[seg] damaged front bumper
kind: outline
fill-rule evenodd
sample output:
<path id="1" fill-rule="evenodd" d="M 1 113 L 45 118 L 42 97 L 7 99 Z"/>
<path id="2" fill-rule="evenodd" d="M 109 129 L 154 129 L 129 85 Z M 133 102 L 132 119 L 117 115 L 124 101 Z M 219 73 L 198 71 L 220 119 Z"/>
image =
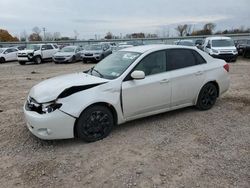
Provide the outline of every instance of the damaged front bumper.
<path id="1" fill-rule="evenodd" d="M 41 139 L 47 140 L 58 139 L 65 139 L 74 138 L 74 130 L 75 118 L 57 109 L 51 113 L 41 114 L 35 111 L 31 111 L 25 107 L 27 107 L 27 102 L 26 102 L 23 108 L 28 129 L 37 137 Z"/>

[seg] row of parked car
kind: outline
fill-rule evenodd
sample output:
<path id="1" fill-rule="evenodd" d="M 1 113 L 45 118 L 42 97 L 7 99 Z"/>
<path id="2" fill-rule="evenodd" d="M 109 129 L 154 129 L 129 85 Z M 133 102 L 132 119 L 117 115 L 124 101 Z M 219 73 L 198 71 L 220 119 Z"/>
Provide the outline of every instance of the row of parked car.
<path id="1" fill-rule="evenodd" d="M 250 57 L 250 41 L 249 39 L 233 40 L 229 37 L 223 37 L 219 36 L 217 37 L 209 37 L 205 39 L 187 40 L 181 40 L 175 41 L 176 46 L 177 45 L 188 46 L 195 46 L 200 49 L 204 51 L 213 57 L 226 60 L 228 62 L 235 62 L 237 59 L 238 55 L 242 55 L 244 57 Z"/>
<path id="2" fill-rule="evenodd" d="M 96 62 L 100 61 L 115 51 L 134 46 L 145 45 L 140 41 L 128 41 L 117 44 L 113 42 L 106 42 L 85 46 L 84 48 L 80 46 L 72 46 L 68 45 L 61 47 L 55 44 L 31 44 L 26 47 L 24 46 L 20 46 L 5 48 L 0 48 L 0 64 L 9 61 L 18 61 L 20 65 L 24 65 L 28 62 L 35 62 L 37 65 L 47 60 L 52 60 L 56 63 L 70 63 L 78 61 L 82 61 L 85 63 L 90 62 Z M 250 57 L 250 40 L 247 39 L 234 41 L 229 37 L 209 37 L 205 39 L 187 40 L 180 40 L 173 42 L 177 45 L 188 46 L 195 46 L 200 49 L 212 56 L 216 58 L 223 59 L 229 62 L 235 62 L 239 54 L 245 57 Z"/>

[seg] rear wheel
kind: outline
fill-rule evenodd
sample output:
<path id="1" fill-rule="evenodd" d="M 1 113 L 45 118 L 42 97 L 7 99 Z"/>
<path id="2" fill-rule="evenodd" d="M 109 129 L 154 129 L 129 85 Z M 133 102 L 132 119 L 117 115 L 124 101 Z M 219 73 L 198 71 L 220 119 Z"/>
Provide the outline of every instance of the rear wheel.
<path id="1" fill-rule="evenodd" d="M 0 58 L 0 63 L 5 63 L 5 58 L 3 57 Z"/>
<path id="2" fill-rule="evenodd" d="M 218 91 L 215 85 L 216 84 L 211 83 L 207 83 L 207 84 L 203 86 L 199 94 L 196 106 L 199 110 L 208 110 L 212 108 L 215 103 L 217 99 L 218 93 Z"/>
<path id="3" fill-rule="evenodd" d="M 111 112 L 107 107 L 99 105 L 95 105 L 97 106 L 92 106 L 88 108 L 82 113 L 77 122 L 76 127 L 77 133 L 79 138 L 80 138 L 87 142 L 92 142 L 100 140 L 108 136 L 110 133 L 112 129 L 114 124 L 114 120 L 113 116 Z"/>

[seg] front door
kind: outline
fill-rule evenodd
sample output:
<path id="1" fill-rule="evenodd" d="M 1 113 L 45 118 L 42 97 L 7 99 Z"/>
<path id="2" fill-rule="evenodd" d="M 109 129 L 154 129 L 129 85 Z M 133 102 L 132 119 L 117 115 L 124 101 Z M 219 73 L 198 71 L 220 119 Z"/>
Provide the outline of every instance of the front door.
<path id="1" fill-rule="evenodd" d="M 158 110 L 167 109 L 170 107 L 171 101 L 171 87 L 169 74 L 166 70 L 166 51 L 158 51 L 151 54 L 147 56 L 141 61 L 138 64 L 133 70 L 140 70 L 145 72 L 145 78 L 140 80 L 134 80 L 130 78 L 124 80 L 122 84 L 122 100 L 124 117 L 127 119 L 131 119 L 134 117 L 158 111 Z"/>

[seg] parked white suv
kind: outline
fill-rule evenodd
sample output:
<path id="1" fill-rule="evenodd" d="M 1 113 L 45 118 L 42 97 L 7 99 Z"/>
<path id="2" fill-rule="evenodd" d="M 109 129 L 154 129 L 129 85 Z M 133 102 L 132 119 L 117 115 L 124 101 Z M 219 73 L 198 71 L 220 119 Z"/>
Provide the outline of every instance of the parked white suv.
<path id="1" fill-rule="evenodd" d="M 9 61 L 16 61 L 17 59 L 17 55 L 18 49 L 14 48 L 0 48 L 0 63 L 3 63 Z"/>
<path id="2" fill-rule="evenodd" d="M 223 59 L 228 62 L 235 62 L 237 59 L 238 53 L 233 40 L 229 37 L 209 37 L 205 39 L 204 46 L 204 51 L 210 55 L 215 58 Z"/>
<path id="3" fill-rule="evenodd" d="M 26 49 L 18 52 L 18 60 L 19 64 L 23 65 L 27 62 L 31 61 L 36 63 L 39 64 L 46 60 L 52 59 L 52 56 L 58 51 L 58 47 L 56 45 L 52 44 L 30 44 L 32 45 L 28 45 Z"/>

